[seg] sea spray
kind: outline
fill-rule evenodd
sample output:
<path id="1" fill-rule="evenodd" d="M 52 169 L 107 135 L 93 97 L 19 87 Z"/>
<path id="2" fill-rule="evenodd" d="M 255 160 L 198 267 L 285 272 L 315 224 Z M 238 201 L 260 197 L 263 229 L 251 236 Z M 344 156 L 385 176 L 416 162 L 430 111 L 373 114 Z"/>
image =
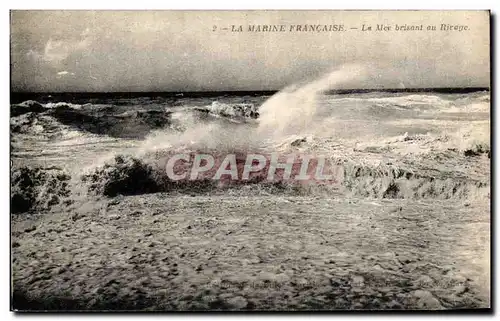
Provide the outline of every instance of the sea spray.
<path id="1" fill-rule="evenodd" d="M 263 138 L 277 138 L 293 134 L 302 134 L 314 128 L 317 122 L 318 106 L 317 101 L 318 95 L 328 90 L 334 89 L 339 85 L 348 83 L 354 80 L 360 81 L 364 76 L 364 69 L 359 65 L 345 65 L 340 68 L 318 79 L 299 87 L 295 86 L 288 87 L 273 96 L 265 102 L 259 109 L 260 115 L 258 133 Z"/>
<path id="2" fill-rule="evenodd" d="M 233 104 L 234 112 L 229 112 L 230 105 L 226 104 L 213 103 L 205 108 L 211 112 L 222 108 L 225 115 L 240 114 L 244 116 L 248 114 L 248 118 L 255 118 L 258 114 L 257 125 L 249 124 L 236 124 L 228 122 L 214 122 L 209 124 L 194 117 L 187 117 L 182 132 L 159 130 L 150 134 L 136 151 L 138 156 L 164 150 L 187 151 L 200 150 L 238 151 L 251 150 L 269 150 L 274 146 L 267 144 L 271 141 L 291 135 L 300 135 L 315 127 L 317 120 L 317 97 L 323 92 L 363 79 L 366 71 L 361 65 L 351 65 L 344 65 L 330 73 L 303 85 L 292 85 L 272 96 L 261 105 L 257 110 L 244 104 Z"/>

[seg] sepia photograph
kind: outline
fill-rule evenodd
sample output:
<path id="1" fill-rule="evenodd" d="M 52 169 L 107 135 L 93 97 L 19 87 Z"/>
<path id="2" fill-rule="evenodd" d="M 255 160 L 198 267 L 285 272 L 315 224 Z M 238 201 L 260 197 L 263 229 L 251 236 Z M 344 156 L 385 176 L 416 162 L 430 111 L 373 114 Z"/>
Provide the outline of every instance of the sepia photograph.
<path id="1" fill-rule="evenodd" d="M 10 10 L 10 276 L 11 312 L 201 311 L 296 312 L 313 311 L 491 311 L 491 117 L 490 10 Z"/>

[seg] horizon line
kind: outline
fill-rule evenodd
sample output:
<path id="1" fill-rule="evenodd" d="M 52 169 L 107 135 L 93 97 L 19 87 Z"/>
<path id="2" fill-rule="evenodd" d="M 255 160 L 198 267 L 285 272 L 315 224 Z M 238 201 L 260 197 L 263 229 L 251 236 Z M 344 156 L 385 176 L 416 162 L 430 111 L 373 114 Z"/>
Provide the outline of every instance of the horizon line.
<path id="1" fill-rule="evenodd" d="M 63 94 L 186 94 L 227 93 L 273 93 L 281 91 L 282 89 L 265 89 L 260 90 L 206 90 L 184 91 L 159 91 L 155 90 L 151 91 L 15 91 L 11 90 L 9 95 L 38 94 L 56 94 L 54 95 Z M 490 91 L 490 87 L 479 86 L 475 87 L 426 87 L 404 88 L 360 88 L 338 89 L 325 90 L 324 93 L 340 93 L 363 92 L 386 92 L 425 91 L 445 91 L 447 92 L 458 91 L 456 92 L 465 91 L 471 92 L 476 91 Z"/>

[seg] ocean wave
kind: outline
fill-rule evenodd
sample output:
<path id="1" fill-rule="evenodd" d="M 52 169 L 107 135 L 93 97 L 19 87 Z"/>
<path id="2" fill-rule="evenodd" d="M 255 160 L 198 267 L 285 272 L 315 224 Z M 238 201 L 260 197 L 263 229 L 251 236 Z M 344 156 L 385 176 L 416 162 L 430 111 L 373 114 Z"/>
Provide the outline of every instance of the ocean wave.
<path id="1" fill-rule="evenodd" d="M 170 116 L 171 112 L 159 110 L 136 110 L 128 112 L 112 113 L 107 107 L 99 111 L 89 110 L 79 107 L 75 108 L 75 105 L 64 103 L 58 103 L 51 105 L 51 108 L 46 108 L 36 102 L 31 101 L 17 105 L 13 105 L 12 109 L 18 111 L 11 114 L 11 131 L 14 133 L 28 133 L 35 134 L 42 133 L 46 134 L 64 130 L 68 128 L 99 135 L 106 135 L 111 137 L 124 138 L 135 138 L 139 139 L 143 138 L 154 129 L 165 128 L 171 124 Z"/>
<path id="2" fill-rule="evenodd" d="M 367 103 L 385 104 L 394 106 L 399 107 L 404 107 L 427 106 L 431 107 L 446 106 L 452 102 L 448 100 L 436 95 L 412 94 L 407 95 L 401 95 L 389 97 L 349 97 L 335 96 L 335 101 L 341 102 L 342 101 L 360 102 Z"/>
<path id="3" fill-rule="evenodd" d="M 489 113 L 490 111 L 490 106 L 489 102 L 475 102 L 471 103 L 469 102 L 465 104 L 453 104 L 451 105 L 447 108 L 443 108 L 439 110 L 439 112 L 446 113 Z"/>
<path id="4" fill-rule="evenodd" d="M 68 131 L 70 127 L 66 126 L 59 122 L 54 117 L 43 114 L 29 112 L 15 117 L 11 117 L 10 124 L 11 133 L 17 135 L 19 134 L 28 135 L 53 139 L 57 137 L 62 137 L 64 132 Z"/>
<path id="5" fill-rule="evenodd" d="M 111 115 L 105 114 L 96 116 L 91 114 L 64 107 L 59 107 L 54 109 L 50 114 L 63 124 L 70 126 L 92 133 L 101 135 L 104 134 L 112 137 L 129 138 L 144 138 L 153 128 L 161 128 L 170 124 L 170 113 L 152 110 L 146 111 L 139 111 L 126 115 Z"/>
<path id="6" fill-rule="evenodd" d="M 434 107 L 442 105 L 446 105 L 449 104 L 449 101 L 438 96 L 434 95 L 405 95 L 403 96 L 395 97 L 373 98 L 368 99 L 368 101 L 373 102 L 385 102 L 390 103 L 394 105 L 401 106 L 424 105 L 428 105 Z"/>
<path id="7" fill-rule="evenodd" d="M 197 107 L 196 110 L 218 116 L 221 116 L 231 118 L 246 118 L 255 119 L 259 117 L 258 107 L 253 104 L 247 103 L 225 103 L 214 101 L 211 105 L 203 107 Z"/>
<path id="8" fill-rule="evenodd" d="M 24 114 L 32 112 L 33 113 L 41 113 L 47 110 L 46 109 L 42 104 L 32 100 L 28 100 L 18 104 L 12 104 L 10 108 L 10 113 L 11 117 L 15 117 L 20 116 Z"/>
<path id="9" fill-rule="evenodd" d="M 422 174 L 417 171 L 410 170 L 396 166 L 380 166 L 376 167 L 356 166 L 351 166 L 347 171 L 345 185 L 349 195 L 361 197 L 408 199 L 456 199 L 460 200 L 479 199 L 489 199 L 490 184 L 488 180 L 477 180 L 458 176 L 446 177 L 446 175 L 435 173 L 437 175 Z"/>
<path id="10" fill-rule="evenodd" d="M 65 107 L 73 109 L 81 109 L 81 108 L 86 106 L 90 106 L 92 104 L 86 104 L 82 105 L 80 104 L 76 104 L 64 102 L 56 102 L 54 103 L 50 102 L 43 105 L 43 106 L 50 109 L 52 108 Z"/>
<path id="11" fill-rule="evenodd" d="M 28 100 L 22 102 L 18 104 L 11 104 L 11 117 L 14 117 L 31 112 L 36 113 L 41 113 L 46 112 L 50 109 L 62 107 L 67 108 L 76 109 L 80 109 L 85 106 L 89 106 L 92 104 L 87 104 L 83 105 L 64 102 L 54 102 L 56 103 L 51 102 L 43 104 L 33 100 Z"/>
<path id="12" fill-rule="evenodd" d="M 66 202 L 70 194 L 69 182 L 70 176 L 62 170 L 57 168 L 50 168 L 32 167 L 23 166 L 23 167 L 11 169 L 11 213 L 21 213 L 33 211 L 39 212 L 49 210 L 54 206 Z"/>
<path id="13" fill-rule="evenodd" d="M 53 158 L 75 159 L 73 177 L 77 177 L 74 188 L 83 188 L 89 196 L 110 197 L 149 193 L 232 193 L 244 195 L 259 193 L 271 195 L 284 194 L 353 197 L 422 199 L 452 199 L 463 200 L 476 197 L 482 200 L 489 197 L 489 159 L 490 155 L 489 122 L 484 113 L 489 112 L 489 97 L 483 93 L 471 95 L 399 94 L 356 95 L 352 97 L 324 95 L 325 91 L 356 76 L 355 70 L 334 72 L 309 84 L 287 88 L 259 104 L 257 99 L 222 97 L 215 101 L 206 97 L 195 100 L 183 100 L 184 105 L 172 107 L 160 101 L 142 106 L 141 99 L 108 102 L 104 105 L 89 104 L 79 105 L 63 102 L 46 105 L 31 100 L 11 107 L 11 128 L 14 145 L 21 146 L 27 142 L 23 135 L 31 139 L 19 153 L 31 153 L 28 157 L 20 156 L 23 161 L 35 153 L 53 153 Z M 171 181 L 166 173 L 165 162 L 173 153 L 211 153 L 220 162 L 224 154 L 233 153 L 240 155 L 237 163 L 241 167 L 245 155 L 251 152 L 266 154 L 277 152 L 283 155 L 296 152 L 305 155 L 321 155 L 343 167 L 343 180 L 338 184 L 319 183 L 303 184 L 283 180 L 269 181 L 263 176 L 257 175 L 248 180 L 215 180 L 202 176 L 195 180 Z M 92 158 L 93 162 L 83 170 L 79 168 L 85 158 Z M 114 139 L 112 144 L 99 144 L 102 137 Z M 51 140 L 50 144 L 39 144 L 45 138 Z"/>
<path id="14" fill-rule="evenodd" d="M 208 172 L 194 180 L 186 179 L 174 181 L 167 176 L 165 169 L 165 155 L 170 153 L 166 152 L 162 154 L 156 154 L 154 159 L 144 160 L 128 155 L 118 155 L 110 162 L 98 167 L 83 175 L 83 181 L 87 186 L 89 193 L 113 197 L 119 195 L 130 195 L 161 192 L 193 194 L 213 194 L 229 192 L 251 195 L 256 193 L 275 194 L 347 196 L 376 198 L 429 199 L 451 199 L 464 200 L 489 198 L 490 184 L 487 177 L 473 179 L 459 173 L 445 172 L 437 170 L 430 170 L 424 167 L 420 168 L 402 164 L 386 165 L 382 164 L 374 165 L 361 164 L 345 158 L 339 158 L 334 161 L 343 167 L 343 179 L 340 184 L 321 183 L 309 181 L 305 183 L 281 179 L 267 180 L 267 174 L 258 173 L 247 180 L 211 179 Z M 246 152 L 238 152 L 237 163 L 239 168 L 244 165 Z"/>
<path id="15" fill-rule="evenodd" d="M 154 169 L 151 165 L 139 159 L 130 156 L 122 155 L 117 155 L 114 159 L 114 163 L 107 163 L 100 167 L 95 168 L 92 172 L 82 176 L 82 181 L 89 184 L 88 191 L 95 194 L 107 196 L 128 195 L 151 193 L 159 192 L 165 190 L 165 176 L 161 175 L 159 171 Z"/>

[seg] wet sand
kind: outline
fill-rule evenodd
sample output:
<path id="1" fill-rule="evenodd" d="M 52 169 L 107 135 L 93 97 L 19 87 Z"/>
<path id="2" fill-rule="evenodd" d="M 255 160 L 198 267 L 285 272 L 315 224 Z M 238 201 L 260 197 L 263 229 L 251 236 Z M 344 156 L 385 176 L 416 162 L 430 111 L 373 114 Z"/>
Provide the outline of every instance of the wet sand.
<path id="1" fill-rule="evenodd" d="M 12 243 L 14 304 L 16 309 L 169 310 L 321 310 L 344 309 L 453 309 L 489 307 L 489 247 L 490 241 L 489 204 L 431 200 L 418 201 L 277 196 L 179 196 L 160 193 L 72 204 L 68 208 L 41 215 L 20 215 L 12 217 Z"/>

